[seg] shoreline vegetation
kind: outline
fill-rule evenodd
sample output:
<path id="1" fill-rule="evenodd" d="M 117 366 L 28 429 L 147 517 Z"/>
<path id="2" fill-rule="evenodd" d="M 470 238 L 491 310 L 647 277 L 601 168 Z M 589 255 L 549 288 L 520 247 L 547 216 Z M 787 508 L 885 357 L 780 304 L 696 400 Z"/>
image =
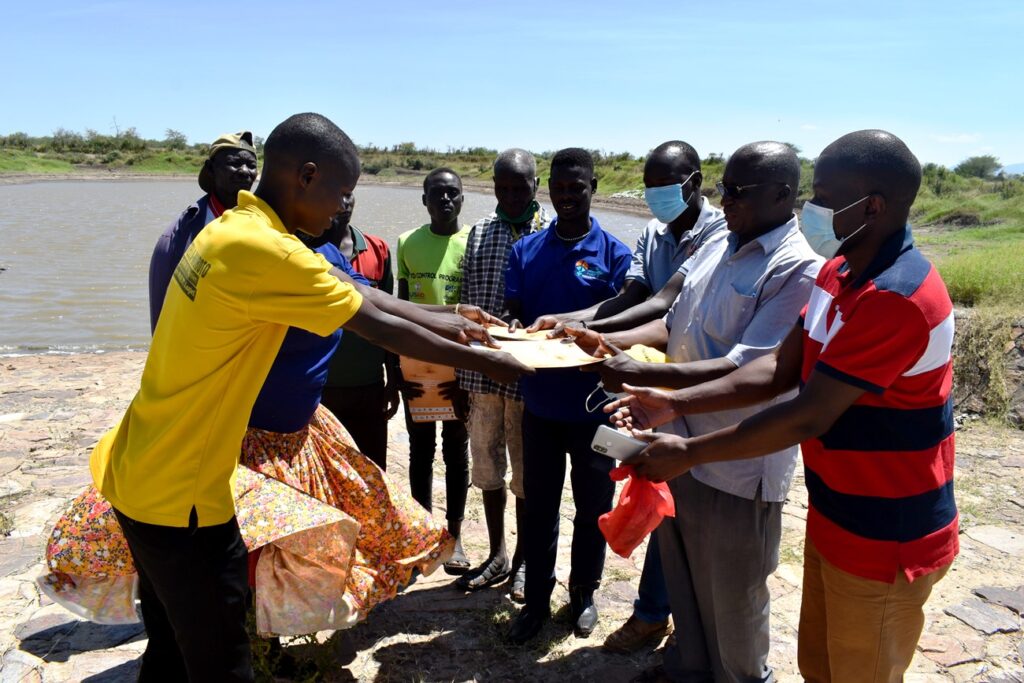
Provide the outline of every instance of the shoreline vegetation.
<path id="1" fill-rule="evenodd" d="M 919 246 L 937 265 L 960 312 L 957 318 L 988 331 L 984 334 L 968 333 L 959 335 L 970 348 L 961 348 L 972 360 L 962 366 L 967 373 L 993 375 L 985 393 L 1003 398 L 998 409 L 988 413 L 1004 419 L 1008 402 L 1024 404 L 1024 391 L 1014 382 L 1006 384 L 997 368 L 1006 367 L 1006 352 L 1019 339 L 1024 310 L 1024 177 L 1002 175 L 995 157 L 972 157 L 953 169 L 926 162 L 921 190 L 909 217 Z M 55 180 L 140 180 L 169 179 L 194 180 L 209 150 L 206 144 L 190 144 L 182 133 L 168 129 L 164 140 L 144 140 L 131 127 L 111 136 L 88 130 L 83 134 L 58 128 L 50 137 L 31 137 L 19 132 L 0 136 L 0 185 Z M 468 191 L 491 194 L 491 167 L 498 150 L 479 147 L 433 150 L 407 142 L 385 148 L 373 145 L 359 147 L 364 170 L 360 183 L 418 187 L 429 170 L 445 165 L 459 173 Z M 594 205 L 601 209 L 647 216 L 642 180 L 643 156 L 592 150 L 599 183 Z M 726 159 L 720 154 L 710 154 L 702 160 L 703 194 L 716 204 L 720 203 L 714 184 L 721 179 Z M 795 148 L 803 166 L 797 206 L 810 198 L 814 162 Z M 540 199 L 546 200 L 546 183 L 552 151 L 536 153 L 541 181 Z M 959 372 L 958 380 L 969 379 Z"/>

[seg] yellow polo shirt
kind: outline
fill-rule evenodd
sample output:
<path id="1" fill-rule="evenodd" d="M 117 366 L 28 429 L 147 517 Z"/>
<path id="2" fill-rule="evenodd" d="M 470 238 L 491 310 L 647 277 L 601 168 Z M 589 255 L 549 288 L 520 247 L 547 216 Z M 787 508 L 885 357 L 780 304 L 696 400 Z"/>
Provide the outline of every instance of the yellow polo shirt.
<path id="1" fill-rule="evenodd" d="M 200 527 L 226 523 L 234 514 L 231 482 L 252 407 L 290 325 L 326 336 L 349 320 L 363 301 L 356 289 L 330 274 L 331 265 L 289 233 L 271 207 L 250 192 L 240 192 L 238 207 L 206 226 L 187 250 L 174 273 L 154 335 L 139 390 L 117 427 L 105 434 L 92 452 L 91 469 L 95 484 L 112 505 L 132 519 L 151 524 L 180 527 L 188 526 L 191 509 L 195 506 Z"/>

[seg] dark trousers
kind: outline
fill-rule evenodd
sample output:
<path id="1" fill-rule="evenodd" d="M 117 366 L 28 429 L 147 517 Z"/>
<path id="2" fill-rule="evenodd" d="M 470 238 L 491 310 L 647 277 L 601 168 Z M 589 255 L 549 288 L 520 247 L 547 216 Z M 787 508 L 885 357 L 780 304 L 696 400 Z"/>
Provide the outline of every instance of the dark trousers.
<path id="1" fill-rule="evenodd" d="M 611 509 L 615 486 L 608 475 L 616 461 L 592 451 L 590 444 L 600 422 L 582 423 L 549 420 L 532 414 L 527 408 L 523 418 L 525 513 L 524 557 L 526 564 L 526 597 L 528 609 L 547 611 L 554 586 L 562 491 L 564 486 L 567 452 L 571 465 L 570 478 L 575 511 L 571 550 L 570 588 L 596 589 L 600 582 L 605 561 L 606 543 L 597 523 L 599 516 Z"/>
<path id="2" fill-rule="evenodd" d="M 360 452 L 365 455 L 382 469 L 386 470 L 388 423 L 386 416 L 387 399 L 384 381 L 376 384 L 358 387 L 324 387 L 322 395 L 321 403 L 335 415 L 352 437 Z"/>
<path id="3" fill-rule="evenodd" d="M 132 520 L 115 509 L 139 576 L 139 592 L 143 619 L 148 639 L 138 680 L 147 683 L 153 681 L 254 681 L 249 640 L 245 626 L 249 592 L 247 578 L 247 553 L 236 519 L 220 525 L 196 528 L 194 511 L 190 528 L 159 526 Z"/>
<path id="4" fill-rule="evenodd" d="M 449 522 L 459 522 L 463 520 L 470 481 L 469 468 L 468 431 L 464 422 L 457 420 L 441 421 L 442 455 L 445 466 L 445 475 L 447 512 L 446 517 Z M 436 422 L 413 422 L 406 405 L 406 421 L 410 444 L 409 474 L 411 494 L 426 510 L 432 511 L 433 464 L 436 450 Z"/>
<path id="5" fill-rule="evenodd" d="M 671 613 L 671 609 L 661 557 L 657 531 L 650 535 L 638 589 L 638 598 L 634 602 L 634 616 L 647 623 L 658 623 L 667 620 Z"/>

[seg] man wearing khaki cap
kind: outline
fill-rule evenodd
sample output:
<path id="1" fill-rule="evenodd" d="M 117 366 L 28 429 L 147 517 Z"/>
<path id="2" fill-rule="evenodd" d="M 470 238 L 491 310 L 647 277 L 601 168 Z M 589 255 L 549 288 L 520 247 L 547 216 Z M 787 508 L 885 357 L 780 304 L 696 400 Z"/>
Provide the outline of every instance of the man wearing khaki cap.
<path id="1" fill-rule="evenodd" d="M 252 131 L 241 131 L 233 134 L 222 134 L 210 146 L 209 153 L 198 175 L 199 186 L 206 194 L 183 211 L 179 216 L 159 237 L 151 258 L 149 274 L 149 290 L 151 329 L 155 328 L 171 276 L 181 257 L 200 231 L 225 211 L 236 206 L 238 191 L 251 189 L 257 174 L 257 158 Z"/>

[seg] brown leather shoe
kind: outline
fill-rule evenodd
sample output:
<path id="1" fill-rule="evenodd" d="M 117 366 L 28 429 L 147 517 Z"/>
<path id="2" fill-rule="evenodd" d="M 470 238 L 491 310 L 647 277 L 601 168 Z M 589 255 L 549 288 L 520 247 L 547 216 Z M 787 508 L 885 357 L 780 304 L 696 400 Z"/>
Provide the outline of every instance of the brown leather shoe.
<path id="1" fill-rule="evenodd" d="M 672 629 L 670 620 L 666 620 L 662 622 L 650 623 L 641 620 L 632 615 L 622 626 L 607 636 L 602 647 L 607 651 L 620 654 L 631 654 L 647 645 L 655 644 L 661 641 Z"/>

